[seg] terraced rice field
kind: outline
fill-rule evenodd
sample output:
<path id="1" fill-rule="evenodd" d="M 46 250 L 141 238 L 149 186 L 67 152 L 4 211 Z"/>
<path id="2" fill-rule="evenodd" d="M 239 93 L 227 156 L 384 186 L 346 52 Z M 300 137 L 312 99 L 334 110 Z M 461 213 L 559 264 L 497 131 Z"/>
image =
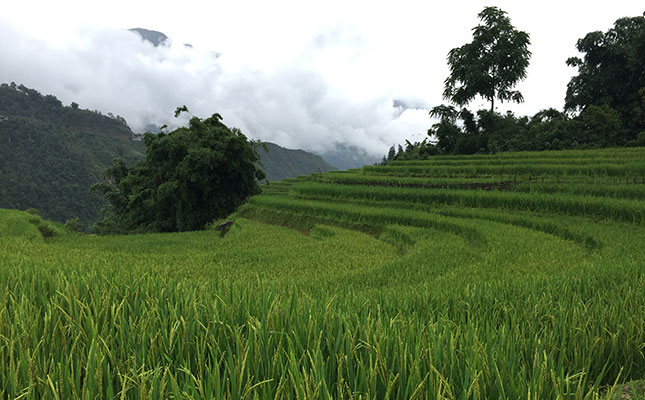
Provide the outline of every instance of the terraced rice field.
<path id="1" fill-rule="evenodd" d="M 640 225 L 645 215 L 645 150 L 635 149 L 527 153 L 505 153 L 493 156 L 444 156 L 425 161 L 395 161 L 387 166 L 367 166 L 360 170 L 316 174 L 265 186 L 264 195 L 253 198 L 239 215 L 250 215 L 261 209 L 265 219 L 275 210 L 298 212 L 302 210 L 310 210 L 307 214 L 314 218 L 323 218 L 346 211 L 336 220 L 339 225 L 357 220 L 369 219 L 375 208 L 387 208 L 388 212 L 401 215 L 401 221 L 384 221 L 380 225 L 395 223 L 418 225 L 412 220 L 403 223 L 403 209 L 422 211 L 426 216 L 440 214 L 449 207 L 499 210 L 509 213 L 530 212 L 533 219 L 537 214 L 545 214 L 543 218 L 578 216 L 601 220 L 624 221 Z M 356 219 L 349 216 L 349 208 L 355 210 Z M 319 209 L 311 211 L 316 206 L 314 202 L 320 202 Z"/>
<path id="2" fill-rule="evenodd" d="M 0 397 L 17 398 L 300 398 L 558 399 L 639 398 L 645 371 L 645 148 L 444 157 L 300 177 L 269 184 L 236 213 L 231 233 L 223 237 L 213 231 L 187 233 L 104 237 L 71 235 L 62 228 L 17 211 L 0 210 Z M 53 238 L 42 239 L 43 223 Z"/>

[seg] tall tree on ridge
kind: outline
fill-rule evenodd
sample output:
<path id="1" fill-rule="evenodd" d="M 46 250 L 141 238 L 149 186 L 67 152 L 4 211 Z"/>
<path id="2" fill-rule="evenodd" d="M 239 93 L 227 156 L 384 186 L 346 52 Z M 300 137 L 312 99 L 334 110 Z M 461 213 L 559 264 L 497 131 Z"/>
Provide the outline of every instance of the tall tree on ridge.
<path id="1" fill-rule="evenodd" d="M 514 28 L 506 12 L 496 7 L 487 7 L 477 15 L 482 22 L 473 29 L 473 41 L 450 51 L 447 58 L 450 71 L 450 75 L 445 81 L 444 98 L 459 106 L 464 106 L 478 95 L 490 101 L 493 112 L 495 99 L 502 101 L 512 101 L 520 103 L 524 101 L 522 94 L 513 88 L 517 82 L 526 78 L 526 71 L 531 53 L 528 49 L 530 42 L 529 34 Z"/>

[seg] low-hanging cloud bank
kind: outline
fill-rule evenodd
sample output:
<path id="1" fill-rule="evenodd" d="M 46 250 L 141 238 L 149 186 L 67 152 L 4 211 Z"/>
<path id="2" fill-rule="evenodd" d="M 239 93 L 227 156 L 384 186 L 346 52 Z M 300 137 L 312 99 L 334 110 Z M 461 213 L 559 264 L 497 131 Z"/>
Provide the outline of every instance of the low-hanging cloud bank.
<path id="1" fill-rule="evenodd" d="M 194 115 L 202 117 L 219 112 L 227 125 L 239 127 L 247 136 L 277 143 L 283 146 L 324 153 L 333 150 L 338 144 L 358 147 L 373 155 L 383 155 L 393 143 L 400 143 L 407 138 L 420 138 L 430 124 L 424 102 L 414 99 L 409 101 L 385 90 L 381 91 L 375 86 L 357 96 L 315 69 L 316 60 L 324 56 L 332 56 L 352 47 L 342 41 L 321 46 L 319 37 L 293 62 L 281 66 L 264 69 L 260 66 L 237 66 L 216 52 L 172 43 L 156 47 L 133 32 L 113 29 L 85 29 L 63 44 L 56 44 L 26 35 L 17 27 L 0 20 L 0 81 L 21 83 L 45 94 L 53 94 L 66 104 L 77 102 L 82 108 L 95 109 L 123 116 L 135 132 L 142 132 L 148 124 L 176 126 L 178 122 L 172 117 L 175 107 L 185 104 Z"/>

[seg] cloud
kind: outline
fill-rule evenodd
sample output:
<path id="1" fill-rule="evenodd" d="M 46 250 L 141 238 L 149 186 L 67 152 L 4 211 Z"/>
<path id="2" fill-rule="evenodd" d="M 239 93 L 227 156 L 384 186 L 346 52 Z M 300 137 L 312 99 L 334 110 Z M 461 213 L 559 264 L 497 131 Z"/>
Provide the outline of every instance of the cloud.
<path id="1" fill-rule="evenodd" d="M 421 110 L 426 111 L 431 108 L 428 103 L 420 99 L 412 98 L 399 98 L 392 100 L 392 106 L 394 109 L 394 114 L 397 118 L 401 116 L 406 110 Z"/>
<path id="2" fill-rule="evenodd" d="M 241 127 L 248 136 L 308 150 L 362 148 L 381 157 L 393 143 L 422 140 L 431 123 L 426 110 L 442 103 L 443 83 L 449 72 L 446 63 L 447 52 L 472 40 L 472 29 L 478 22 L 477 15 L 485 4 L 478 0 L 439 3 L 416 0 L 393 2 L 342 1 L 306 2 L 292 0 L 236 2 L 208 2 L 187 0 L 179 7 L 155 0 L 98 2 L 29 0 L 4 2 L 0 19 L 0 82 L 16 81 L 45 93 L 54 94 L 67 104 L 75 100 L 83 107 L 122 115 L 136 131 L 149 124 L 178 123 L 172 116 L 176 107 L 185 104 L 198 116 L 205 117 L 217 111 L 228 125 Z M 618 17 L 642 14 L 642 2 L 559 1 L 525 2 L 498 0 L 496 5 L 508 12 L 515 27 L 530 33 L 532 57 L 527 79 L 517 85 L 527 103 L 496 103 L 497 111 L 513 110 L 517 115 L 531 115 L 543 108 L 562 107 L 567 85 L 575 70 L 566 66 L 565 59 L 576 55 L 575 42 L 588 32 L 609 29 Z M 156 49 L 125 29 L 139 26 L 160 30 L 169 36 L 173 44 Z M 480 98 L 469 105 L 471 111 L 489 106 Z M 192 50 L 180 43 L 193 43 Z"/>
<path id="3" fill-rule="evenodd" d="M 310 44 L 291 59 L 263 70 L 262 65 L 241 65 L 212 50 L 175 44 L 171 40 L 163 46 L 155 47 L 135 33 L 126 30 L 82 28 L 77 31 L 72 40 L 57 44 L 29 36 L 10 23 L 0 20 L 0 59 L 0 81 L 21 83 L 45 94 L 53 94 L 66 104 L 77 102 L 82 107 L 123 116 L 135 132 L 140 132 L 149 124 L 177 126 L 178 122 L 173 116 L 174 108 L 185 104 L 195 116 L 206 117 L 218 111 L 227 125 L 239 127 L 247 136 L 277 143 L 283 146 L 325 153 L 341 145 L 358 147 L 373 155 L 383 155 L 392 143 L 399 143 L 415 134 L 423 133 L 429 124 L 425 103 L 419 100 L 393 100 L 393 94 L 387 90 L 379 90 L 374 81 L 360 79 L 364 65 L 360 61 L 361 38 L 357 33 L 340 26 L 327 33 L 313 37 Z"/>

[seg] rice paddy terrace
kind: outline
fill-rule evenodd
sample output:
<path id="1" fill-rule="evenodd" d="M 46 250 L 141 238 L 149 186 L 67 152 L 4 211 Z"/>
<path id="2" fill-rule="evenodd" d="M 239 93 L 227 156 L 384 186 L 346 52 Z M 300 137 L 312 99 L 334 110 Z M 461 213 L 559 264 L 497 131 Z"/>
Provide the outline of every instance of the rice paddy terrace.
<path id="1" fill-rule="evenodd" d="M 442 157 L 305 176 L 269 184 L 236 213 L 231 231 L 221 238 L 218 231 L 105 237 L 72 235 L 61 227 L 17 211 L 0 210 L 0 396 L 14 398 L 314 398 L 549 399 L 640 398 L 645 377 L 645 148 Z"/>
<path id="2" fill-rule="evenodd" d="M 395 161 L 386 166 L 367 166 L 363 169 L 310 175 L 265 186 L 263 196 L 256 196 L 239 214 L 248 218 L 295 227 L 305 230 L 320 223 L 361 230 L 377 236 L 393 234 L 402 241 L 399 246 L 416 242 L 403 227 L 426 228 L 459 236 L 467 242 L 485 244 L 487 240 L 484 231 L 491 228 L 508 229 L 512 226 L 525 228 L 522 233 L 529 236 L 536 231 L 570 241 L 591 250 L 602 248 L 601 227 L 614 222 L 641 228 L 645 216 L 645 151 L 641 149 L 622 149 L 616 150 L 526 153 L 509 153 L 493 156 L 459 156 L 437 157 L 427 161 Z M 539 246 L 539 238 L 530 238 L 531 242 Z M 554 239 L 542 235 L 544 241 Z"/>

